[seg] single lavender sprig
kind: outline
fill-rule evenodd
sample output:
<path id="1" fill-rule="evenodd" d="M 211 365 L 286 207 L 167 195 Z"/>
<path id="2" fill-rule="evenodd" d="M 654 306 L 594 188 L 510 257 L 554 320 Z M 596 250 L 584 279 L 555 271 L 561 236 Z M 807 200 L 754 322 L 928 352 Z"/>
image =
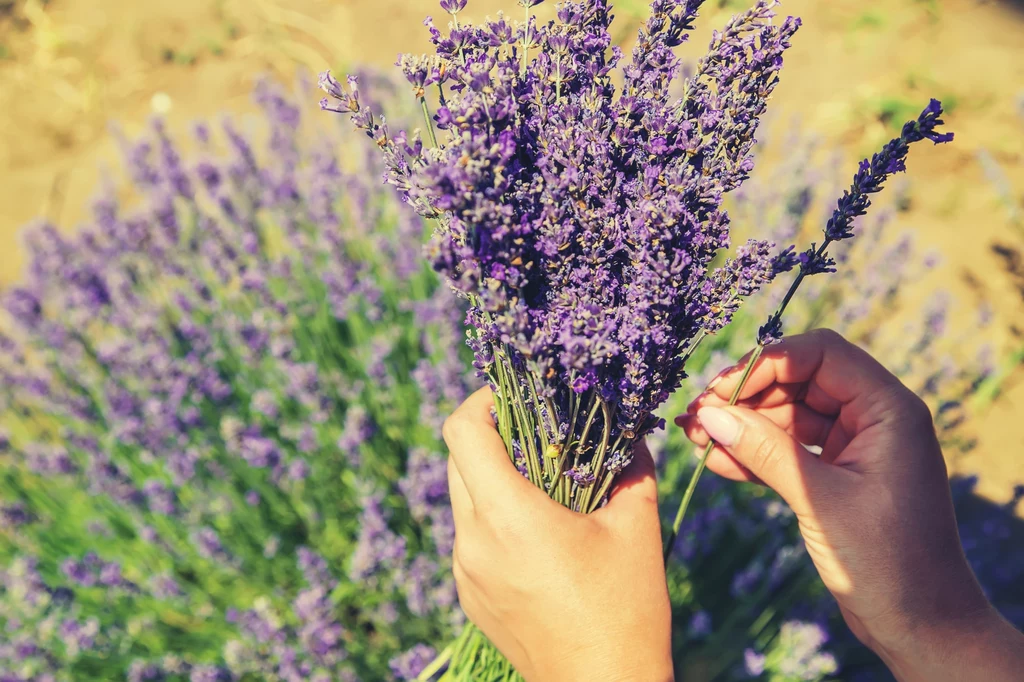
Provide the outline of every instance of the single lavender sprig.
<path id="1" fill-rule="evenodd" d="M 911 144 L 926 139 L 938 144 L 952 141 L 954 133 L 941 133 L 936 130 L 942 123 L 942 104 L 933 98 L 918 118 L 905 124 L 899 137 L 892 140 L 870 159 L 861 162 L 850 189 L 843 194 L 824 230 L 824 240 L 820 246 L 813 244 L 803 253 L 796 255 L 792 246 L 776 256 L 774 267 L 776 274 L 787 272 L 799 266 L 799 272 L 777 309 L 759 330 L 757 345 L 751 354 L 728 405 L 736 404 L 750 376 L 766 347 L 782 340 L 782 317 L 804 279 L 811 275 L 835 272 L 836 261 L 829 257 L 827 250 L 832 243 L 846 240 L 855 236 L 853 221 L 858 217 L 865 215 L 872 202 L 870 195 L 880 192 L 891 173 L 906 172 L 906 159 Z M 683 520 L 715 443 L 711 441 L 707 446 L 690 480 L 674 520 L 672 529 L 665 542 L 664 557 L 667 562 L 672 552 Z"/>

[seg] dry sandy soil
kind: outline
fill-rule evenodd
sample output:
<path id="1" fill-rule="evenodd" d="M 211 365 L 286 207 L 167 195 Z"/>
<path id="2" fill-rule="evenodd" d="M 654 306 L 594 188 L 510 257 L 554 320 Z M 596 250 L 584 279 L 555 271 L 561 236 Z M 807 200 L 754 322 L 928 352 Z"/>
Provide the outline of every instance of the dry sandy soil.
<path id="1" fill-rule="evenodd" d="M 954 322 L 966 354 L 982 340 L 971 332 L 976 307 L 984 300 L 996 307 L 998 324 L 984 334 L 1003 357 L 1007 380 L 998 399 L 975 409 L 969 428 L 980 445 L 954 468 L 982 474 L 982 491 L 1003 500 L 1013 483 L 1024 482 L 1024 385 L 1010 355 L 1024 347 L 1024 90 L 1024 1 L 1010 0 L 786 0 L 783 9 L 804 18 L 774 104 L 781 117 L 800 116 L 801 125 L 853 159 L 866 154 L 890 136 L 892 123 L 914 114 L 931 95 L 944 99 L 950 110 L 947 120 L 958 136 L 954 146 L 914 149 L 910 208 L 900 222 L 944 255 L 943 264 L 916 295 L 923 301 L 941 284 L 956 294 Z M 103 168 L 117 167 L 117 150 L 107 130 L 110 121 L 120 121 L 129 132 L 140 127 L 155 108 L 168 112 L 171 128 L 183 128 L 193 118 L 249 109 L 248 95 L 253 79 L 270 71 L 291 76 L 298 65 L 312 71 L 362 62 L 389 65 L 398 51 L 420 51 L 427 45 L 420 21 L 428 12 L 440 16 L 435 0 L 178 0 L 171 2 L 136 2 L 125 0 L 0 0 L 0 287 L 17 279 L 22 260 L 17 236 L 21 225 L 41 215 L 72 229 Z M 695 53 L 742 2 L 709 0 L 689 50 Z M 620 0 L 621 40 L 628 45 L 643 0 Z M 467 18 L 518 8 L 513 0 L 470 0 Z"/>

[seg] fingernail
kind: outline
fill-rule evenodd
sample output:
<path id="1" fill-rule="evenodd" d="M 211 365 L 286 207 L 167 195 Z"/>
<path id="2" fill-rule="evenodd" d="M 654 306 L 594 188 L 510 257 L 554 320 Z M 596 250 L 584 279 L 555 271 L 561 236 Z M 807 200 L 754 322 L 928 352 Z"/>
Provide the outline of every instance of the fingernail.
<path id="1" fill-rule="evenodd" d="M 724 372 L 718 374 L 707 386 L 705 390 L 706 392 L 711 390 L 720 383 L 724 378 L 726 374 L 726 371 L 722 371 Z"/>
<path id="2" fill-rule="evenodd" d="M 713 407 L 703 407 L 698 412 L 698 419 L 711 438 L 720 445 L 728 447 L 734 444 L 739 437 L 740 425 L 736 418 L 724 409 Z"/>

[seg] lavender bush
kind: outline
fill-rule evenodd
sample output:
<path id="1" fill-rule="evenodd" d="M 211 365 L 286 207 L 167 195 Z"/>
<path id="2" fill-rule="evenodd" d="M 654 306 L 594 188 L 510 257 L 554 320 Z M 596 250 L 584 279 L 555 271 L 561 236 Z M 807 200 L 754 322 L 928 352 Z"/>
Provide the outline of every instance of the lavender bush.
<path id="1" fill-rule="evenodd" d="M 438 435 L 440 419 L 468 394 L 461 326 L 462 313 L 420 260 L 423 223 L 376 182 L 375 162 L 360 139 L 334 129 L 302 127 L 298 102 L 267 83 L 255 92 L 268 142 L 256 144 L 234 119 L 195 128 L 195 154 L 187 159 L 158 120 L 143 139 L 123 142 L 134 205 L 122 209 L 113 186 L 95 203 L 92 221 L 70 238 L 45 225 L 28 232 L 31 263 L 24 284 L 6 293 L 0 350 L 0 678 L 6 680 L 379 680 L 390 666 L 401 673 L 425 655 L 422 643 L 443 640 L 461 620 L 449 566 L 453 529 Z"/>

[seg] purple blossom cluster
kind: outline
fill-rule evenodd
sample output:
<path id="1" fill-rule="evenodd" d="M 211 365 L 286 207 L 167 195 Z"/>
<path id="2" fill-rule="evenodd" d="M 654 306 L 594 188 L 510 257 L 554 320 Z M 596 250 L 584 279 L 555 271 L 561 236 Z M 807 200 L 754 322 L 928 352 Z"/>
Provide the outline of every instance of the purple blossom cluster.
<path id="1" fill-rule="evenodd" d="M 88 655 L 104 643 L 97 616 L 84 616 L 74 603 L 72 590 L 49 581 L 42 574 L 37 562 L 32 557 L 17 557 L 0 567 L 0 621 L 3 625 L 4 636 L 0 641 L 0 672 L 5 680 L 19 681 L 32 679 L 42 682 L 57 682 L 58 678 L 53 665 L 51 652 L 59 648 L 69 660 L 77 660 Z"/>
<path id="2" fill-rule="evenodd" d="M 801 296 L 786 310 L 787 325 L 794 334 L 821 326 L 839 331 L 885 361 L 908 384 L 932 405 L 941 429 L 954 430 L 962 420 L 962 403 L 973 389 L 993 373 L 991 345 L 981 344 L 975 357 L 965 355 L 952 359 L 949 348 L 962 349 L 967 336 L 982 336 L 993 322 L 990 307 L 983 303 L 969 326 L 954 330 L 947 322 L 953 302 L 948 294 L 938 291 L 921 309 L 907 301 L 907 292 L 921 288 L 924 278 L 939 265 L 937 257 L 913 232 L 898 225 L 912 186 L 906 181 L 894 188 L 896 196 L 869 217 L 857 217 L 848 228 L 857 236 L 835 252 L 837 272 L 827 278 L 813 278 L 803 282 Z M 834 206 L 825 206 L 824 201 L 842 192 L 839 159 L 822 155 L 819 143 L 792 125 L 784 134 L 763 136 L 758 145 L 768 151 L 785 148 L 785 158 L 766 175 L 754 177 L 726 203 L 738 224 L 760 224 L 778 244 L 811 240 L 823 224 L 834 217 Z M 705 370 L 695 371 L 691 385 L 699 390 L 723 367 L 736 360 L 749 349 L 742 339 L 726 352 L 716 349 Z M 745 312 L 739 326 L 749 325 L 755 317 L 765 318 L 778 308 L 786 293 L 775 288 L 755 298 Z M 901 326 L 890 339 L 887 330 L 892 328 L 895 310 Z M 683 395 L 684 402 L 694 396 Z"/>
<path id="3" fill-rule="evenodd" d="M 692 76 L 685 77 L 673 49 L 685 40 L 702 3 L 698 0 L 655 0 L 629 59 L 611 44 L 611 11 L 607 0 L 588 0 L 559 4 L 556 20 L 543 24 L 531 17 L 513 22 L 502 15 L 477 26 L 459 23 L 462 1 L 441 4 L 452 17 L 447 33 L 427 22 L 435 54 L 401 57 L 398 63 L 427 115 L 428 142 L 418 133 L 393 132 L 366 101 L 355 77 L 344 87 L 327 72 L 319 84 L 331 96 L 321 106 L 347 115 L 382 148 L 386 178 L 420 214 L 439 221 L 430 254 L 434 265 L 469 302 L 477 366 L 489 376 L 501 401 L 514 402 L 516 394 L 544 398 L 547 415 L 536 423 L 548 431 L 537 444 L 522 423 L 512 426 L 527 453 L 530 476 L 538 485 L 555 488 L 560 471 L 574 484 L 571 496 L 603 497 L 583 492 L 599 480 L 603 486 L 628 463 L 632 442 L 659 424 L 652 413 L 685 378 L 684 365 L 696 342 L 727 325 L 742 300 L 770 282 L 777 272 L 773 244 L 752 240 L 721 266 L 715 260 L 730 244 L 730 219 L 722 205 L 724 195 L 738 188 L 752 170 L 754 135 L 777 81 L 783 53 L 801 22 L 793 18 L 775 21 L 774 0 L 761 0 L 715 35 Z M 565 445 L 566 465 L 539 475 L 544 440 Z M 589 413 L 600 406 L 600 428 L 585 429 Z M 682 80 L 684 96 L 672 97 L 672 86 Z M 427 92 L 438 107 L 430 116 Z M 605 434 L 614 445 L 600 446 Z"/>
<path id="4" fill-rule="evenodd" d="M 420 644 L 392 660 L 389 664 L 392 672 L 396 679 L 401 680 L 413 681 L 417 679 L 422 671 L 431 663 L 436 655 L 436 650 L 426 645 Z"/>
<path id="5" fill-rule="evenodd" d="M 337 584 L 324 558 L 307 548 L 301 546 L 297 551 L 297 563 L 304 585 L 287 609 L 279 609 L 266 597 L 257 598 L 252 608 L 231 616 L 239 627 L 243 638 L 229 642 L 225 651 L 226 663 L 234 679 L 253 673 L 264 679 L 285 680 L 314 680 L 355 679 L 351 672 L 340 665 L 347 657 L 345 646 L 346 632 L 338 617 L 336 606 L 329 596 Z"/>

